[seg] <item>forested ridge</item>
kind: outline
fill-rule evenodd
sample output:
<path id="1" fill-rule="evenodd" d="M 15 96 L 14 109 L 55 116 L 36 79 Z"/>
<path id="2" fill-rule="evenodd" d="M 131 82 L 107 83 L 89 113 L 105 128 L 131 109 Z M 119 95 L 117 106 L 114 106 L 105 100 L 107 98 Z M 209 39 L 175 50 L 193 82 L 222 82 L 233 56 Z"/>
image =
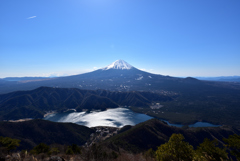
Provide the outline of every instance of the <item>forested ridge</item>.
<path id="1" fill-rule="evenodd" d="M 75 88 L 59 88 L 41 87 L 34 90 L 28 91 L 19 91 L 6 94 L 0 95 L 0 120 L 13 120 L 27 118 L 42 118 L 49 111 L 54 111 L 59 112 L 64 111 L 70 109 L 74 109 L 78 111 L 87 110 L 105 110 L 108 108 L 115 108 L 121 106 L 126 106 L 149 107 L 152 102 L 163 102 L 170 101 L 173 99 L 170 97 L 162 94 L 149 92 L 114 92 L 103 90 L 83 90 Z"/>
<path id="2" fill-rule="evenodd" d="M 126 126 L 118 130 L 118 133 L 106 140 L 96 142 L 86 145 L 85 142 L 89 141 L 89 137 L 100 136 L 96 129 L 67 123 L 57 123 L 41 120 L 35 120 L 23 122 L 18 122 L 14 123 L 4 122 L 0 123 L 0 135 L 1 157 L 3 158 L 7 156 L 12 159 L 19 157 L 20 159 L 29 158 L 40 160 L 50 160 L 56 158 L 64 160 L 69 160 L 74 158 L 78 160 L 131 160 L 131 158 L 137 160 L 150 160 L 154 161 L 163 160 L 197 160 L 201 161 L 214 160 L 235 160 L 239 159 L 240 146 L 240 131 L 236 129 L 229 127 L 201 128 L 189 128 L 187 129 L 172 127 L 159 120 L 153 119 L 134 126 Z M 38 135 L 34 133 L 39 131 L 41 131 L 39 140 L 35 137 Z M 23 128 L 26 126 L 30 126 L 31 132 Z M 26 146 L 25 142 L 31 142 L 34 144 Z"/>

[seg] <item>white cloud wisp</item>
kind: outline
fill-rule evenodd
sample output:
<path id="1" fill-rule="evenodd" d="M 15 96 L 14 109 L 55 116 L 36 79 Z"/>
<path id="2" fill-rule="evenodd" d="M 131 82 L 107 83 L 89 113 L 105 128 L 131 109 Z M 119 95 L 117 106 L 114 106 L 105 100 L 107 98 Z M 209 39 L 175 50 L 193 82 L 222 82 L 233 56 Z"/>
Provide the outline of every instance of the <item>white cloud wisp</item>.
<path id="1" fill-rule="evenodd" d="M 36 16 L 32 16 L 30 17 L 26 18 L 28 19 L 32 19 L 38 17 Z"/>

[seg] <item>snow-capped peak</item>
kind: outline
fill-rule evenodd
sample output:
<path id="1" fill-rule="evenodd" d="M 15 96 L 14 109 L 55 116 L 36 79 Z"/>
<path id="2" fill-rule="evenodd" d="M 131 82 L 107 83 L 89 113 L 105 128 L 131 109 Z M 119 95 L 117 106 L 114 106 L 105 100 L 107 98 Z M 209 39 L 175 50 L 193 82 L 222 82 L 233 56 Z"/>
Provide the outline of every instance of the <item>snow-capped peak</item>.
<path id="1" fill-rule="evenodd" d="M 103 68 L 102 69 L 102 70 L 117 69 L 121 69 L 122 70 L 127 69 L 128 70 L 133 68 L 133 66 L 132 66 L 126 62 L 122 60 L 118 60 L 109 65 Z"/>

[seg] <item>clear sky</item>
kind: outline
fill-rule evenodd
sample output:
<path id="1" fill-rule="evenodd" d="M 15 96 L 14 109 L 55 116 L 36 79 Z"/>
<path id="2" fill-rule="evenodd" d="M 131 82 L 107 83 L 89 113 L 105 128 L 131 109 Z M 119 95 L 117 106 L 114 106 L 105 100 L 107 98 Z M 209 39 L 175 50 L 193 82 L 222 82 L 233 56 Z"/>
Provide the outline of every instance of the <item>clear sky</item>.
<path id="1" fill-rule="evenodd" d="M 225 76 L 240 75 L 240 0 L 0 0 L 0 78 L 18 76 L 40 76 L 67 75 L 78 74 L 91 71 L 98 68 L 106 66 L 118 59 L 122 59 L 136 67 L 154 73 L 175 76 Z"/>

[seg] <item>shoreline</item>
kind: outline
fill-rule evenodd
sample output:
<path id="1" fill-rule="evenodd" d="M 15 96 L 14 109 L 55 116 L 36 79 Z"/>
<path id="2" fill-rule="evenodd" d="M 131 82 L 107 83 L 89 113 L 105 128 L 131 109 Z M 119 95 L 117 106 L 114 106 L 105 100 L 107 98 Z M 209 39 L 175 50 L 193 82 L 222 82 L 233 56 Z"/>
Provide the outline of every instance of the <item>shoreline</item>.
<path id="1" fill-rule="evenodd" d="M 43 118 L 47 117 L 47 116 L 58 112 L 54 111 L 50 111 L 52 112 L 46 112 L 46 114 L 44 114 Z"/>
<path id="2" fill-rule="evenodd" d="M 13 120 L 8 120 L 8 122 L 21 122 L 33 120 L 32 118 L 24 118 L 26 119 Z"/>

